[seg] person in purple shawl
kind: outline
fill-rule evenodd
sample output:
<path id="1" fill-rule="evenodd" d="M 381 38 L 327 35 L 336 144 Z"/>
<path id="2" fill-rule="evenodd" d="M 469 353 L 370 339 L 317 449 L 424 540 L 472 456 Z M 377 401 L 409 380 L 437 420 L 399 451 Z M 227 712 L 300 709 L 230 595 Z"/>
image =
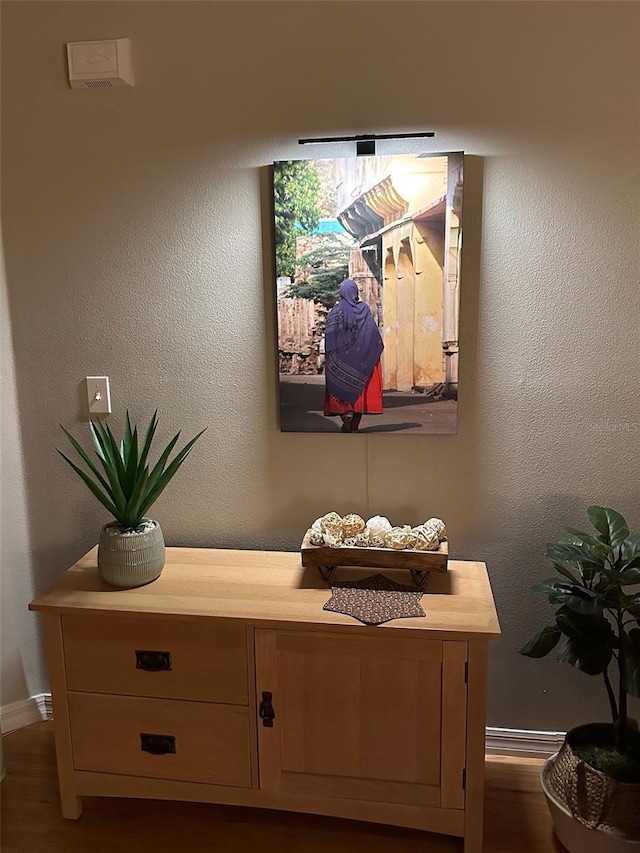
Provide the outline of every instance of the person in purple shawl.
<path id="1" fill-rule="evenodd" d="M 368 305 L 359 298 L 358 286 L 353 279 L 347 278 L 340 284 L 340 297 L 327 316 L 325 335 L 325 369 L 326 389 L 324 414 L 330 416 L 341 416 L 343 433 L 357 431 L 363 414 L 379 414 L 383 412 L 382 395 L 382 374 L 380 358 L 384 348 L 380 332 Z"/>

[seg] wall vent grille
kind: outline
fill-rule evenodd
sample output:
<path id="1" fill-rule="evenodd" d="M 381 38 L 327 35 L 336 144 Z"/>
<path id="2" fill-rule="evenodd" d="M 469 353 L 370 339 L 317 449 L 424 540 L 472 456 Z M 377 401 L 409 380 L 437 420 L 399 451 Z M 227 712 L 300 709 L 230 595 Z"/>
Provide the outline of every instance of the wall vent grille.
<path id="1" fill-rule="evenodd" d="M 97 80 L 95 81 L 85 81 L 85 86 L 88 88 L 111 88 L 113 83 L 109 80 Z"/>

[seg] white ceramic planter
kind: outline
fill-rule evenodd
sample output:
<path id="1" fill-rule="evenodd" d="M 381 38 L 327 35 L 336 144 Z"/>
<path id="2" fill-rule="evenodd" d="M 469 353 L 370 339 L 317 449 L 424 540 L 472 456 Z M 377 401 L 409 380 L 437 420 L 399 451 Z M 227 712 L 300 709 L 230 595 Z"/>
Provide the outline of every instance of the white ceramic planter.
<path id="1" fill-rule="evenodd" d="M 111 524 L 104 526 L 100 533 L 98 553 L 98 569 L 103 580 L 110 585 L 121 588 L 132 588 L 147 584 L 158 578 L 162 571 L 165 561 L 165 544 L 160 526 L 157 522 L 149 520 L 153 526 L 149 529 L 139 532 L 121 532 L 117 525 Z"/>
<path id="2" fill-rule="evenodd" d="M 640 841 L 629 840 L 611 833 L 590 828 L 576 820 L 566 806 L 557 799 L 547 784 L 546 779 L 551 765 L 556 757 L 557 753 L 547 760 L 541 769 L 540 780 L 553 820 L 555 833 L 562 844 L 570 853 L 640 853 Z"/>

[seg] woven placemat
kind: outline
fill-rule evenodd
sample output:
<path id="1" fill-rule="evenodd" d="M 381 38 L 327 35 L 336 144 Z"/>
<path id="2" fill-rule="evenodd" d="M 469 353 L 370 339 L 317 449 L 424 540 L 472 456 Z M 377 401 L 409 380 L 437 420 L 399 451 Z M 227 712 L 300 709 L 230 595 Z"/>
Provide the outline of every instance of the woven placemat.
<path id="1" fill-rule="evenodd" d="M 378 625 L 396 618 L 422 617 L 426 615 L 420 603 L 424 591 L 413 586 L 400 584 L 379 573 L 356 581 L 331 582 L 332 595 L 322 609 L 350 616 L 365 624 Z"/>

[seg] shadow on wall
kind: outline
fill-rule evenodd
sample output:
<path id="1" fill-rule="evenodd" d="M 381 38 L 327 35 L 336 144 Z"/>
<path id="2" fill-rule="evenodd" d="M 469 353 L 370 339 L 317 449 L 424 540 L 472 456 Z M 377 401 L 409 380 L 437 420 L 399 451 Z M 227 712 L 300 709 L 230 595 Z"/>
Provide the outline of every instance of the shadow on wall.
<path id="1" fill-rule="evenodd" d="M 553 609 L 544 596 L 533 592 L 533 584 L 555 574 L 545 554 L 548 541 L 558 541 L 566 535 L 566 527 L 573 526 L 587 531 L 586 504 L 573 493 L 557 493 L 538 497 L 531 495 L 527 501 L 515 505 L 509 513 L 503 515 L 495 529 L 495 538 L 480 544 L 492 555 L 492 587 L 503 634 L 498 655 L 494 652 L 489 670 L 488 715 L 494 726 L 513 726 L 513 720 L 500 698 L 501 686 L 508 684 L 517 685 L 522 705 L 518 726 L 524 729 L 538 729 L 540 718 L 563 718 L 572 724 L 608 718 L 609 708 L 600 676 L 593 677 L 589 704 L 576 707 L 575 696 L 585 688 L 584 675 L 567 664 L 557 662 L 552 654 L 545 660 L 523 658 L 518 652 L 526 642 L 552 620 Z M 636 701 L 636 715 L 640 710 Z"/>
<path id="2" fill-rule="evenodd" d="M 464 242 L 461 265 L 461 299 L 460 320 L 463 355 L 460 370 L 460 393 L 457 436 L 375 434 L 375 420 L 371 418 L 371 427 L 358 436 L 342 436 L 332 423 L 331 434 L 280 433 L 278 421 L 278 363 L 274 258 L 273 210 L 271 170 L 265 167 L 261 173 L 264 290 L 269 429 L 269 523 L 278 547 L 296 551 L 307 527 L 316 517 L 332 509 L 342 513 L 354 511 L 366 516 L 386 513 L 394 523 L 417 523 L 432 515 L 442 516 L 448 524 L 454 557 L 469 557 L 470 543 L 478 538 L 473 524 L 479 513 L 481 484 L 477 481 L 477 439 L 472 425 L 477 422 L 478 392 L 472 378 L 476 370 L 477 328 L 481 251 L 483 178 L 483 158 L 465 155 L 465 202 L 463 214 Z"/>

